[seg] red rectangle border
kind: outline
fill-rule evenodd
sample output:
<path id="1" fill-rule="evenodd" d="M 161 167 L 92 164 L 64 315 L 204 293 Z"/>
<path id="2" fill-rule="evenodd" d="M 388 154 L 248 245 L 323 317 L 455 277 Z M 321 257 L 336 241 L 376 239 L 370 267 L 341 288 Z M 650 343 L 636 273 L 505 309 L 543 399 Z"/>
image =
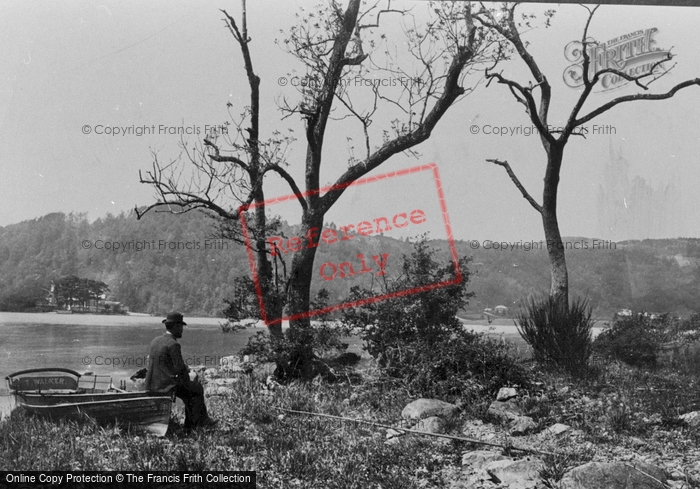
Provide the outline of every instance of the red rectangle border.
<path id="1" fill-rule="evenodd" d="M 298 200 L 298 194 L 292 194 L 266 200 L 262 203 L 252 203 L 247 208 L 242 205 L 239 209 L 239 216 L 244 236 L 257 297 L 262 319 L 266 325 L 322 315 L 338 310 L 360 306 L 380 301 L 424 292 L 461 283 L 462 276 L 451 226 L 437 164 L 427 164 L 374 176 L 365 177 L 349 183 L 324 187 L 316 191 L 308 191 L 301 194 L 305 199 L 308 195 L 325 193 L 332 190 L 363 185 L 391 178 L 422 172 L 432 172 L 436 187 L 439 204 L 442 214 L 452 261 L 455 271 L 455 277 L 449 280 L 403 290 L 355 301 L 351 301 L 319 309 L 284 317 L 273 321 L 268 320 L 254 256 L 245 217 L 245 211 L 253 209 L 260 205 L 267 206 L 291 200 Z"/>

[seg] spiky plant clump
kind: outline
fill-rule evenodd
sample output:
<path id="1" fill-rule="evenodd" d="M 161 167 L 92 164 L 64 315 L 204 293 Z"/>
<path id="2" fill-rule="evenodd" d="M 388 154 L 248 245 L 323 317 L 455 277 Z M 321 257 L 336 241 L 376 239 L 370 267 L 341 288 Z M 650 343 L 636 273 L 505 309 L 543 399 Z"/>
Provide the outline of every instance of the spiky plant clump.
<path id="1" fill-rule="evenodd" d="M 543 365 L 562 368 L 571 374 L 577 376 L 585 374 L 592 351 L 592 309 L 588 300 L 579 298 L 575 299 L 567 308 L 549 296 L 543 298 L 530 297 L 525 306 L 517 316 L 516 325 L 520 334 L 532 349 L 535 361 Z"/>

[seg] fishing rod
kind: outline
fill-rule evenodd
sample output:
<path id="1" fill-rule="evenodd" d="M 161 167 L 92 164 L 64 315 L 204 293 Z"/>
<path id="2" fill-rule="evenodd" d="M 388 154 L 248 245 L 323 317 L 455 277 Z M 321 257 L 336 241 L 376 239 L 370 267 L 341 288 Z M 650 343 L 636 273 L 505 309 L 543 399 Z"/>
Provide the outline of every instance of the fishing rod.
<path id="1" fill-rule="evenodd" d="M 309 412 L 305 411 L 293 410 L 276 406 L 276 409 L 290 413 L 296 414 L 307 415 L 367 424 L 387 429 L 426 436 L 431 436 L 460 441 L 501 448 L 526 452 L 537 453 L 545 455 L 556 456 L 555 453 L 534 449 L 494 443 L 469 438 L 437 433 L 432 433 L 416 430 L 404 428 L 400 428 L 376 422 L 327 414 Z"/>

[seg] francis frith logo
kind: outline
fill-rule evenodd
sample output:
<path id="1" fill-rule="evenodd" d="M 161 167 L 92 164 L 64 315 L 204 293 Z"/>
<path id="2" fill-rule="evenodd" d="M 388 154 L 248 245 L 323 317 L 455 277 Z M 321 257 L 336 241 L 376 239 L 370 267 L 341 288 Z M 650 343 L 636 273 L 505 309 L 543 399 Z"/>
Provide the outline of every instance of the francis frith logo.
<path id="1" fill-rule="evenodd" d="M 649 28 L 628 33 L 602 43 L 598 43 L 590 39 L 586 46 L 590 60 L 589 73 L 589 80 L 597 73 L 607 69 L 619 71 L 631 77 L 639 76 L 652 71 L 661 74 L 664 69 L 662 62 L 669 59 L 669 51 L 656 46 L 655 36 L 658 32 L 658 28 Z M 579 41 L 571 41 L 565 48 L 565 56 L 568 61 L 573 63 L 565 69 L 563 76 L 565 83 L 572 88 L 577 88 L 583 85 L 583 43 Z M 615 73 L 602 74 L 600 81 L 603 90 L 610 90 L 622 87 L 630 81 Z"/>

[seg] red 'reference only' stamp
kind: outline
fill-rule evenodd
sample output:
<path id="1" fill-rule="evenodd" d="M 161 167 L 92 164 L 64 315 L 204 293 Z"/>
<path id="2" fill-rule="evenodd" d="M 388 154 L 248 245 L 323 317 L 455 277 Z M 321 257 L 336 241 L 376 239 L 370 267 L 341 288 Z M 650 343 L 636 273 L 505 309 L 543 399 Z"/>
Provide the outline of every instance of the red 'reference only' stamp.
<path id="1" fill-rule="evenodd" d="M 269 236 L 266 241 L 271 257 L 291 262 L 294 253 L 301 251 L 306 239 L 307 247 L 317 247 L 314 263 L 312 287 L 312 298 L 316 289 L 338 285 L 347 290 L 354 285 L 366 286 L 391 277 L 401 274 L 403 262 L 401 253 L 390 251 L 398 249 L 386 237 L 404 239 L 440 229 L 444 230 L 455 274 L 448 280 L 407 289 L 382 293 L 356 301 L 340 299 L 337 303 L 303 313 L 283 316 L 280 322 L 322 315 L 338 310 L 423 292 L 461 283 L 462 276 L 437 165 L 431 163 L 379 175 L 362 178 L 344 186 L 330 186 L 319 189 L 321 195 L 331 190 L 345 187 L 344 194 L 325 218 L 335 217 L 344 224 L 338 226 L 333 222 L 324 225 L 322 229 L 310 228 L 306 234 Z M 269 323 L 258 275 L 255 257 L 246 222 L 245 212 L 241 209 L 239 214 L 262 318 L 265 324 Z M 257 205 L 262 205 L 274 212 L 276 205 L 299 205 L 296 193 L 280 197 L 269 199 L 260 204 L 251 204 L 247 210 L 254 210 Z M 374 205 L 367 205 L 366 193 L 372 195 L 376 204 L 376 195 L 382 195 L 381 211 Z M 304 192 L 301 196 L 305 198 L 312 192 Z M 347 257 L 340 262 L 337 256 Z M 341 280 L 343 284 L 332 284 Z"/>

